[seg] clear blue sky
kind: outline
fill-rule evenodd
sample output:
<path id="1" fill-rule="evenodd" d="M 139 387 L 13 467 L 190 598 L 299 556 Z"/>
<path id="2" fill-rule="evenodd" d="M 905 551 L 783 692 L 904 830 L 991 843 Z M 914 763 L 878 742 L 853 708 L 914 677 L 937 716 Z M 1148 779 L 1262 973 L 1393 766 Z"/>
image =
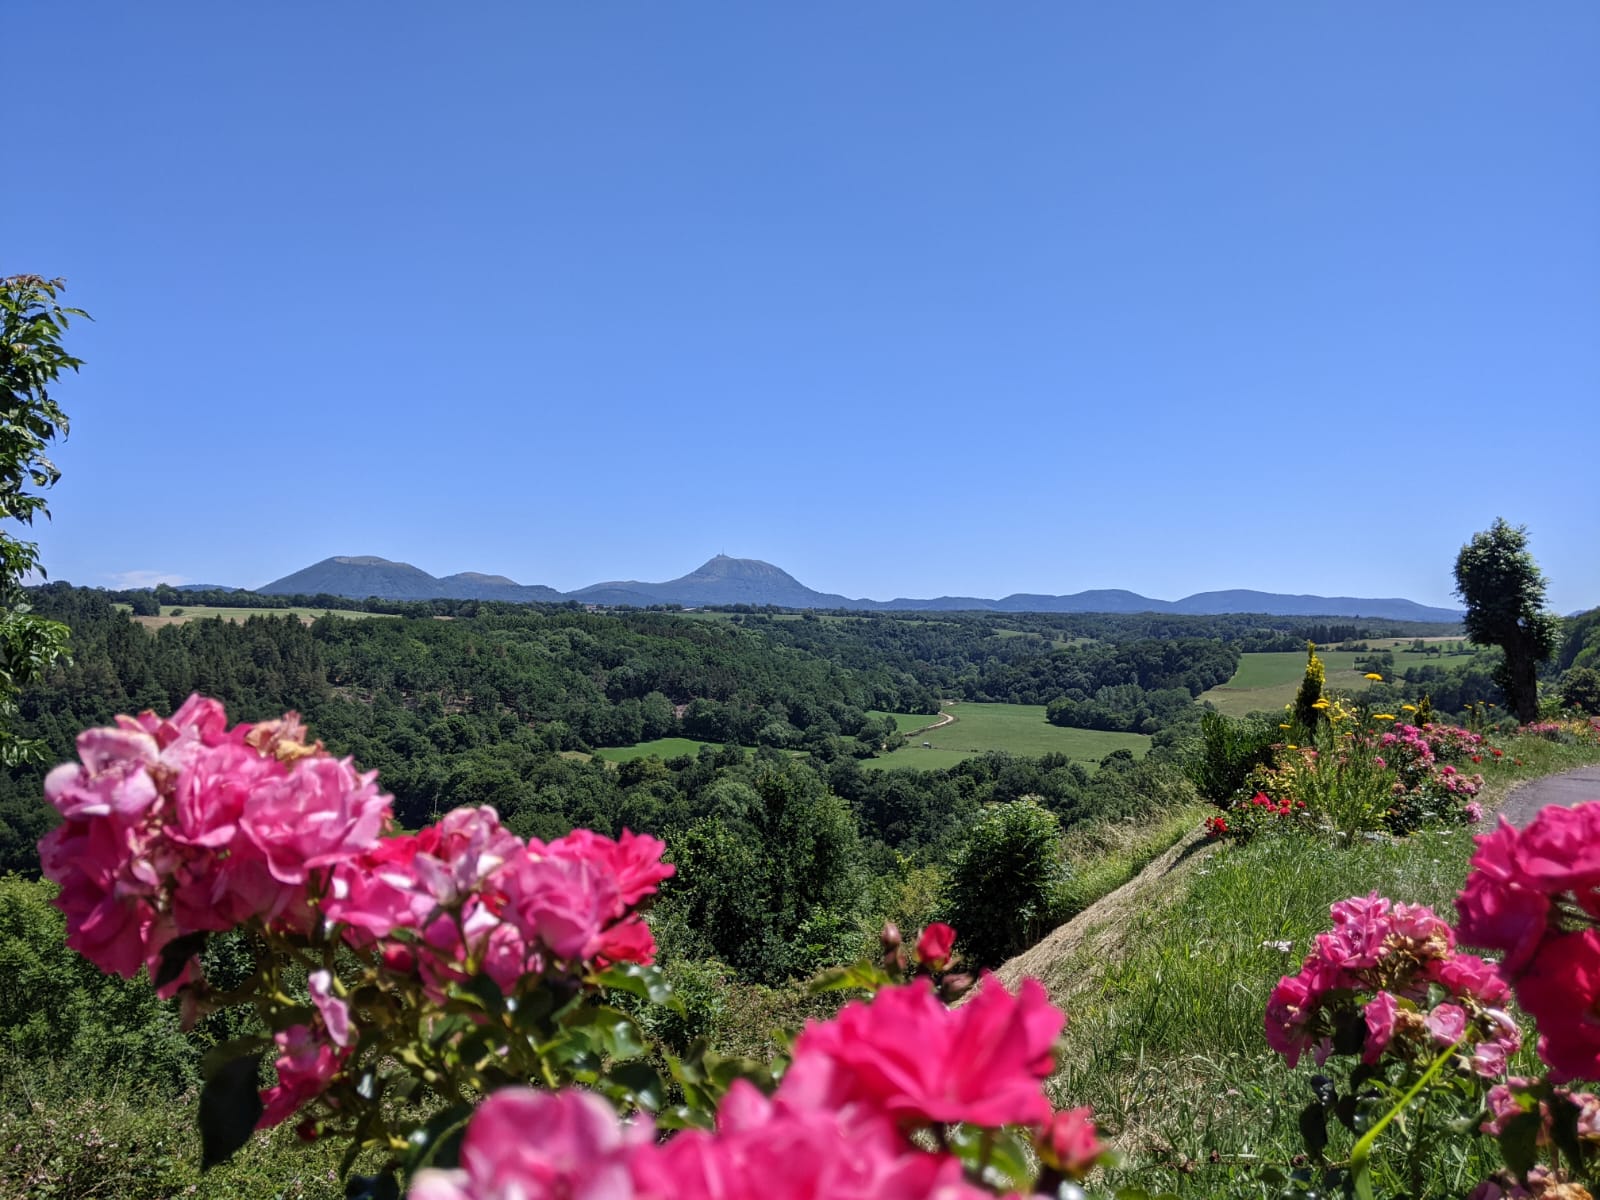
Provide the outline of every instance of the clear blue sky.
<path id="1" fill-rule="evenodd" d="M 383 554 L 440 574 L 473 569 L 567 589 L 610 578 L 670 579 L 718 551 L 775 561 L 814 588 L 873 597 L 1126 587 L 1165 599 L 1223 586 L 1447 601 L 1456 549 L 1498 515 L 1528 526 L 1560 611 L 1600 604 L 1595 468 L 1600 430 L 1600 4 L 1569 3 L 727 4 L 123 3 L 8 3 L 3 33 L 11 73 L 0 269 L 60 275 L 96 320 L 70 335 L 87 368 L 58 394 L 74 420 L 41 546 L 51 576 L 94 585 L 158 577 L 255 586 L 332 554 Z"/>

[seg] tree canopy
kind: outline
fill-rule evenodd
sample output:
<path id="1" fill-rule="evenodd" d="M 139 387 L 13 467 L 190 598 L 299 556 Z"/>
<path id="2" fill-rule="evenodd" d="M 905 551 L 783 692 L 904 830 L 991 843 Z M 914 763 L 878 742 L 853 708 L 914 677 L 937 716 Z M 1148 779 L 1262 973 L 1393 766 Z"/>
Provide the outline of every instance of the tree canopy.
<path id="1" fill-rule="evenodd" d="M 1466 605 L 1465 628 L 1470 639 L 1481 644 L 1500 646 L 1505 658 L 1496 678 L 1506 696 L 1507 702 L 1522 722 L 1534 721 L 1538 714 L 1536 667 L 1553 656 L 1559 639 L 1559 619 L 1545 610 L 1547 582 L 1528 548 L 1526 526 L 1512 526 L 1499 517 L 1489 530 L 1477 533 L 1459 552 L 1455 566 L 1456 593 Z"/>

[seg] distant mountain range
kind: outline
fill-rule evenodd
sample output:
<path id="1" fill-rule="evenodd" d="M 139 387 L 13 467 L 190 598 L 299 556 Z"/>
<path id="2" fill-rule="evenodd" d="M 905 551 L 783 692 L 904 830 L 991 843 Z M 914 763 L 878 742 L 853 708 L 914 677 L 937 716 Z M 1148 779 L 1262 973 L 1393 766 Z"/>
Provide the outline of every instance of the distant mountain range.
<path id="1" fill-rule="evenodd" d="M 504 576 L 465 572 L 438 578 L 412 565 L 370 556 L 343 556 L 330 558 L 256 589 L 263 594 L 327 594 L 362 599 L 420 600 L 442 598 L 495 600 L 521 603 L 574 601 L 601 606 L 679 604 L 688 607 L 737 604 L 778 607 L 896 611 L 1092 612 L 1206 614 L 1252 612 L 1276 615 L 1362 617 L 1435 622 L 1459 622 L 1461 611 L 1422 605 L 1406 599 L 1289 595 L 1246 590 L 1204 592 L 1173 601 L 1154 599 L 1126 590 L 1094 590 L 1065 595 L 1015 594 L 997 600 L 977 597 L 900 598 L 888 601 L 854 599 L 813 590 L 769 562 L 718 555 L 688 574 L 668 582 L 608 581 L 565 593 L 545 586 L 519 584 Z"/>

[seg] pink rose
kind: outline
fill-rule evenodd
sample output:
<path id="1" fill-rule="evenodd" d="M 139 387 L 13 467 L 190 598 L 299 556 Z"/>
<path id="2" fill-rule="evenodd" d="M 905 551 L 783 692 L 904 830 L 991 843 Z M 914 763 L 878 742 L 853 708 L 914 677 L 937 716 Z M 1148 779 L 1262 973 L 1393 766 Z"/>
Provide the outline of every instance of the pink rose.
<path id="1" fill-rule="evenodd" d="M 556 1200 L 627 1200 L 636 1195 L 629 1162 L 637 1154 L 653 1153 L 654 1131 L 646 1120 L 624 1127 L 611 1107 L 597 1096 L 572 1089 L 553 1093 L 512 1086 L 491 1094 L 474 1113 L 462 1143 L 458 1168 L 451 1170 L 428 1169 L 418 1172 L 408 1194 L 411 1200 Z"/>
<path id="2" fill-rule="evenodd" d="M 1462 1038 L 1466 1030 L 1467 1014 L 1460 1006 L 1449 1003 L 1440 1003 L 1428 1014 L 1424 1022 L 1425 1028 L 1437 1047 L 1452 1046 Z"/>
<path id="3" fill-rule="evenodd" d="M 76 744 L 82 764 L 63 763 L 50 771 L 43 786 L 46 800 L 65 818 L 72 820 L 115 815 L 128 820 L 138 817 L 156 802 L 159 793 L 148 769 L 157 762 L 159 751 L 155 739 L 143 732 L 114 728 L 92 728 L 79 733 Z"/>
<path id="4" fill-rule="evenodd" d="M 675 865 L 660 861 L 666 844 L 649 835 L 636 835 L 625 829 L 617 842 L 586 829 L 576 829 L 567 835 L 548 844 L 543 850 L 550 855 L 571 861 L 591 863 L 609 872 L 615 880 L 621 903 L 631 908 L 656 891 L 659 883 L 675 873 Z"/>
<path id="5" fill-rule="evenodd" d="M 1487 1005 L 1501 1005 L 1510 997 L 1510 988 L 1500 976 L 1497 966 L 1477 956 L 1459 952 L 1428 964 L 1428 978 L 1438 983 L 1454 995 L 1473 998 Z"/>
<path id="6" fill-rule="evenodd" d="M 1577 1078 L 1600 1078 L 1600 931 L 1591 928 L 1580 932 L 1556 934 L 1545 939 L 1537 955 L 1516 982 L 1517 1000 L 1535 1019 L 1539 1030 L 1538 1055 L 1550 1068 L 1551 1079 L 1558 1083 Z"/>
<path id="7" fill-rule="evenodd" d="M 1052 1046 L 1065 1021 L 1036 980 L 1024 979 L 1015 997 L 987 973 L 982 986 L 968 1003 L 955 1010 L 944 1008 L 926 979 L 881 990 L 870 1004 L 853 1002 L 827 1024 L 809 1023 L 796 1043 L 793 1061 L 777 1096 L 807 1107 L 835 1108 L 856 1103 L 886 1114 L 903 1126 L 963 1122 L 980 1125 L 1043 1124 L 1052 1113 L 1040 1085 L 1053 1069 Z"/>
<path id="8" fill-rule="evenodd" d="M 330 1040 L 340 1048 L 347 1047 L 351 1041 L 349 1005 L 334 994 L 332 974 L 326 970 L 317 970 L 308 975 L 308 991 L 311 999 L 322 1019 Z"/>
<path id="9" fill-rule="evenodd" d="M 1038 1139 L 1040 1148 L 1061 1171 L 1072 1178 L 1082 1178 L 1095 1164 L 1103 1150 L 1098 1140 L 1090 1108 L 1081 1107 L 1056 1112 L 1045 1126 Z"/>
<path id="10" fill-rule="evenodd" d="M 1363 1008 L 1363 1016 L 1368 1031 L 1361 1061 L 1370 1065 L 1377 1063 L 1390 1042 L 1394 1032 L 1397 1010 L 1396 998 L 1388 991 L 1381 991 Z"/>
<path id="11" fill-rule="evenodd" d="M 306 1025 L 294 1025 L 273 1035 L 280 1052 L 274 1063 L 279 1082 L 262 1092 L 263 1112 L 257 1123 L 257 1129 L 265 1129 L 281 1123 L 306 1103 L 324 1092 L 340 1069 L 343 1056 Z"/>
<path id="12" fill-rule="evenodd" d="M 390 797 L 379 793 L 375 785 L 376 771 L 358 775 L 349 761 L 318 756 L 297 761 L 282 777 L 266 781 L 251 792 L 240 824 L 245 835 L 266 858 L 272 876 L 284 885 L 303 886 L 310 870 L 334 864 L 372 846 L 389 816 Z"/>
<path id="13" fill-rule="evenodd" d="M 1600 801 L 1591 801 L 1568 808 L 1552 805 L 1541 810 L 1516 839 L 1513 853 L 1515 866 L 1528 885 L 1550 894 L 1566 891 L 1583 892 L 1600 884 Z"/>
<path id="14" fill-rule="evenodd" d="M 499 878 L 508 901 L 507 919 L 512 920 L 527 941 L 544 945 L 556 959 L 585 962 L 602 951 L 605 928 L 624 911 L 615 875 L 591 861 L 552 857 L 534 858 L 530 856 L 507 866 Z"/>

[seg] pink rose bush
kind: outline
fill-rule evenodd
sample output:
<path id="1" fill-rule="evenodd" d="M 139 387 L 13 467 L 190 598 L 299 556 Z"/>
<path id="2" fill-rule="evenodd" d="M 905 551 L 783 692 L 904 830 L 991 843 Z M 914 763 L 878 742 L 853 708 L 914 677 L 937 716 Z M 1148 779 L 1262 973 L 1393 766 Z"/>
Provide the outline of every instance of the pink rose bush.
<path id="1" fill-rule="evenodd" d="M 1474 1197 L 1589 1196 L 1572 1178 L 1589 1178 L 1600 1163 L 1600 1099 L 1570 1086 L 1577 1080 L 1600 1080 L 1600 800 L 1570 808 L 1546 807 L 1520 832 L 1503 820 L 1494 832 L 1479 836 L 1469 878 L 1456 900 L 1457 921 L 1453 930 L 1428 909 L 1400 904 L 1374 894 L 1333 905 L 1334 929 L 1318 936 L 1299 973 L 1282 978 L 1269 999 L 1265 1020 L 1268 1043 L 1292 1065 L 1309 1049 L 1320 1066 L 1333 1054 L 1358 1057 L 1343 1109 L 1336 1093 L 1318 1097 L 1316 1127 L 1331 1110 L 1346 1118 L 1361 1088 L 1387 1080 L 1387 1096 L 1400 1096 L 1377 1129 L 1421 1094 L 1476 1095 L 1482 1111 L 1475 1127 L 1499 1142 L 1507 1171 L 1479 1186 Z M 1538 1026 L 1537 1053 L 1548 1070 L 1542 1079 L 1507 1075 L 1521 1040 L 1512 1002 Z M 1493 961 L 1456 950 L 1456 940 L 1500 955 Z M 1317 1155 L 1326 1136 L 1308 1137 Z"/>
<path id="2" fill-rule="evenodd" d="M 410 1194 L 414 1200 L 505 1200 L 510 1197 L 606 1197 L 610 1200 L 731 1200 L 735 1198 L 870 1200 L 970 1200 L 993 1194 L 969 1180 L 963 1158 L 946 1145 L 952 1126 L 1024 1125 L 1035 1133 L 1054 1179 L 1080 1177 L 1101 1153 L 1087 1109 L 1053 1115 L 1040 1085 L 1053 1068 L 1051 1047 L 1064 1019 L 1031 980 L 1014 996 L 990 977 L 964 1008 L 945 1009 L 926 978 L 882 989 L 871 1003 L 852 1002 L 833 1021 L 808 1024 L 777 1091 L 769 1098 L 745 1080 L 735 1081 L 718 1108 L 714 1130 L 688 1130 L 661 1144 L 644 1118 L 623 1124 L 612 1109 L 586 1093 L 507 1089 L 489 1098 L 468 1127 L 458 1168 L 419 1172 Z"/>
<path id="3" fill-rule="evenodd" d="M 872 993 L 802 1031 L 771 1095 L 704 1050 L 668 1060 L 682 1104 L 662 1109 L 669 1086 L 655 1073 L 642 1025 L 613 999 L 672 1005 L 643 908 L 673 871 L 660 840 L 624 831 L 615 840 L 584 829 L 549 842 L 513 835 L 490 807 L 456 809 L 418 832 L 399 832 L 375 778 L 309 740 L 296 716 L 229 727 L 221 704 L 196 695 L 168 720 L 146 713 L 79 736 L 79 760 L 53 769 L 44 788 L 63 823 L 39 843 L 45 874 L 57 883 L 69 944 L 104 970 L 130 977 L 145 968 L 162 996 L 177 996 L 186 1021 L 223 1006 L 253 1004 L 264 1032 L 223 1048 L 234 1056 L 208 1066 L 200 1119 L 206 1164 L 226 1160 L 255 1130 L 296 1118 L 301 1137 L 348 1139 L 347 1164 L 364 1150 L 389 1156 L 380 1175 L 350 1179 L 351 1197 L 392 1195 L 402 1174 L 419 1200 L 534 1200 L 539 1197 L 840 1198 L 975 1197 L 1006 1189 L 1050 1190 L 1086 1174 L 1103 1154 L 1088 1109 L 1054 1112 L 1042 1089 L 1064 1019 L 1033 980 L 1013 994 L 989 977 L 959 1009 L 945 1004 L 972 988 L 971 976 L 953 974 L 955 931 L 938 923 L 921 932 L 910 955 L 887 927 L 882 962 L 841 969 L 817 985 Z M 259 949 L 255 972 L 235 991 L 214 990 L 202 968 L 207 938 L 238 929 Z M 429 1124 L 411 1128 L 406 1102 L 432 1097 Z M 256 1073 L 265 1056 L 277 1080 L 261 1090 Z M 475 1112 L 461 1096 L 488 1096 Z M 447 1131 L 466 1127 L 457 1151 Z M 771 1087 L 771 1069 L 750 1068 Z"/>

